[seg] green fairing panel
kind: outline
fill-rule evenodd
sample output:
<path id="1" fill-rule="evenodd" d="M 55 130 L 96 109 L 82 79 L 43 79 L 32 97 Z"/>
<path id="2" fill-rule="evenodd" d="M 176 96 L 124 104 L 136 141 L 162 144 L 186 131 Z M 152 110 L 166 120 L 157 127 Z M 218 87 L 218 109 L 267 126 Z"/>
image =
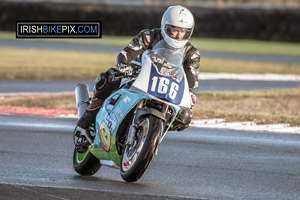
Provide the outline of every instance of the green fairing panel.
<path id="1" fill-rule="evenodd" d="M 111 144 L 110 148 L 108 152 L 104 150 L 103 146 L 100 144 L 95 144 L 95 143 L 89 146 L 89 149 L 92 154 L 97 158 L 100 160 L 105 160 L 112 161 L 118 166 L 120 166 L 121 162 L 121 155 L 119 155 L 117 150 L 116 147 L 115 142 L 115 138 L 113 135 L 111 138 Z"/>

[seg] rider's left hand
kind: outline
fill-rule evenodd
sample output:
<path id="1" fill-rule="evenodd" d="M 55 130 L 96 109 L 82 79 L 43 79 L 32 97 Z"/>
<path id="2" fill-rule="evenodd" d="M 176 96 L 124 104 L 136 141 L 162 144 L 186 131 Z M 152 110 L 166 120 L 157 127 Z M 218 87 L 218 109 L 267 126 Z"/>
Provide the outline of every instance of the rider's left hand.
<path id="1" fill-rule="evenodd" d="M 133 71 L 132 70 L 132 66 L 128 64 L 120 63 L 116 66 L 117 68 L 120 72 L 124 73 L 124 75 L 132 75 Z"/>

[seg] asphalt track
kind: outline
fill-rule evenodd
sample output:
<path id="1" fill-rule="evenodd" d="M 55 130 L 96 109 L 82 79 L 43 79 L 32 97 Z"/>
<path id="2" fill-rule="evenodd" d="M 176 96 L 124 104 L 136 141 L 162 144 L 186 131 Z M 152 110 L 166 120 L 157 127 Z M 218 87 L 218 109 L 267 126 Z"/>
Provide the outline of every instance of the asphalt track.
<path id="1" fill-rule="evenodd" d="M 56 81 L 47 80 L 43 81 L 39 80 L 0 80 L 0 93 L 24 93 L 49 92 L 53 93 L 62 92 L 74 92 L 75 86 L 80 82 L 88 83 L 90 91 L 92 91 L 94 83 L 94 80 L 54 80 Z M 259 90 L 279 88 L 296 88 L 300 87 L 299 82 L 293 81 L 252 81 L 230 80 L 200 80 L 199 85 L 198 92 L 219 91 L 238 91 Z"/>
<path id="2" fill-rule="evenodd" d="M 154 159 L 145 175 L 137 183 L 125 183 L 121 178 L 118 170 L 103 166 L 93 177 L 83 177 L 76 174 L 72 167 L 72 156 L 73 150 L 72 131 L 74 127 L 74 119 L 62 119 L 7 115 L 0 115 L 0 199 L 115 199 L 228 199 L 246 200 L 259 199 L 278 199 L 293 200 L 300 199 L 300 135 L 286 134 L 275 134 L 259 132 L 251 132 L 190 128 L 182 132 L 170 132 L 159 146 L 158 154 Z"/>

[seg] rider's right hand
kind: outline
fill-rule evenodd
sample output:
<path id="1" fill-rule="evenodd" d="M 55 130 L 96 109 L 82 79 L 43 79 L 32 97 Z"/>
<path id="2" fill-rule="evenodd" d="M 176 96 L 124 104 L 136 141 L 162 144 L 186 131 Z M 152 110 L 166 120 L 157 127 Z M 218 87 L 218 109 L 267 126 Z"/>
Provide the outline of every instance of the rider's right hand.
<path id="1" fill-rule="evenodd" d="M 105 72 L 101 72 L 103 73 L 100 73 L 97 77 L 95 81 L 95 85 L 98 90 L 100 90 L 106 85 L 107 81 L 107 76 Z"/>

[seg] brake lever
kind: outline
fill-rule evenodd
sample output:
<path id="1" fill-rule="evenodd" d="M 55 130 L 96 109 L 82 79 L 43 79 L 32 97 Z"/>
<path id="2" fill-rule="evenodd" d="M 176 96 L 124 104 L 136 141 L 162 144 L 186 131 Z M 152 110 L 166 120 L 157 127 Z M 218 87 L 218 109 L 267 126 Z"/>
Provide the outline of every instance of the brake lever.
<path id="1" fill-rule="evenodd" d="M 123 78 L 133 78 L 137 76 L 133 75 L 120 75 L 118 76 L 114 76 L 113 79 L 115 81 L 119 80 Z"/>

